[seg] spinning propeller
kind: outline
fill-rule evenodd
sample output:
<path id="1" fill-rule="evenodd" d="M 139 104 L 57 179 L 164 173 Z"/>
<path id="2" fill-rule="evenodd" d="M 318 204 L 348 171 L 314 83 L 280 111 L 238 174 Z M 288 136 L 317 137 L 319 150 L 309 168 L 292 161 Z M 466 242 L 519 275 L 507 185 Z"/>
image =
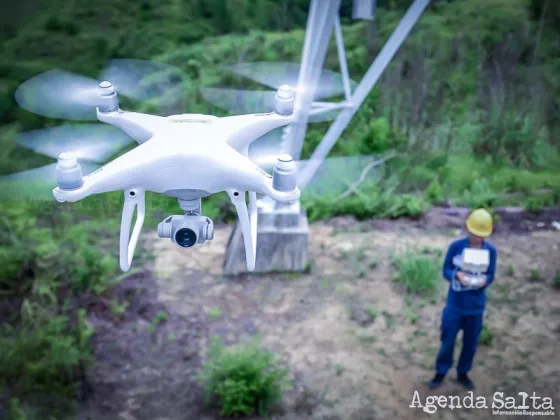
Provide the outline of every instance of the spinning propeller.
<path id="1" fill-rule="evenodd" d="M 334 120 L 341 108 L 330 108 L 328 102 L 318 102 L 344 95 L 345 91 L 342 75 L 322 68 L 316 86 L 298 86 L 300 67 L 299 63 L 281 62 L 254 62 L 252 63 L 239 63 L 225 68 L 238 75 L 259 83 L 274 90 L 246 90 L 227 88 L 201 88 L 201 94 L 208 102 L 233 114 L 258 113 L 273 108 L 277 89 L 283 85 L 296 86 L 295 91 L 296 95 L 311 87 L 314 91 L 313 100 L 315 104 L 309 112 L 308 122 L 318 122 Z M 330 195 L 338 195 L 347 189 L 348 185 L 360 178 L 371 180 L 379 180 L 380 170 L 374 171 L 368 166 L 377 159 L 373 156 L 352 156 L 350 157 L 336 157 L 327 159 L 323 162 L 317 174 L 302 193 L 321 196 Z M 285 139 L 289 134 L 289 126 L 269 132 L 253 142 L 249 148 L 249 156 L 252 161 L 270 173 L 280 154 L 287 153 Z M 309 161 L 303 160 L 296 163 L 299 172 Z M 356 87 L 355 81 L 350 81 L 350 88 Z"/>
<path id="2" fill-rule="evenodd" d="M 211 104 L 235 114 L 258 113 L 268 109 L 273 109 L 277 89 L 283 85 L 296 86 L 295 91 L 296 95 L 307 89 L 314 88 L 313 101 L 319 101 L 344 95 L 344 86 L 342 76 L 332 71 L 323 69 L 320 74 L 319 80 L 316 86 L 298 86 L 300 65 L 296 63 L 282 62 L 257 62 L 253 63 L 242 63 L 226 67 L 227 70 L 275 90 L 245 90 L 226 88 L 201 88 L 201 95 Z M 337 116 L 339 110 L 335 109 L 324 112 L 329 103 L 318 103 L 309 111 L 309 122 L 329 121 Z M 350 81 L 351 87 L 355 86 L 356 82 Z"/>
<path id="3" fill-rule="evenodd" d="M 80 75 L 60 70 L 54 70 L 42 73 L 26 81 L 17 89 L 15 96 L 17 103 L 23 108 L 29 111 L 46 117 L 73 120 L 96 120 L 96 107 L 101 105 L 99 94 L 100 83 L 109 81 L 120 96 L 124 96 L 134 99 L 144 101 L 148 100 L 161 101 L 165 100 L 167 94 L 183 83 L 184 77 L 180 70 L 172 66 L 168 65 L 133 59 L 112 59 L 97 80 Z"/>
<path id="4" fill-rule="evenodd" d="M 42 73 L 28 80 L 18 87 L 15 94 L 16 101 L 24 109 L 46 117 L 73 120 L 97 120 L 96 107 L 103 105 L 99 93 L 101 89 L 111 92 L 116 91 L 118 95 L 141 101 L 149 101 L 153 105 L 168 105 L 170 97 L 176 96 L 186 77 L 178 68 L 164 64 L 135 59 L 112 59 L 97 80 L 80 75 L 60 70 L 53 70 Z M 14 140 L 19 145 L 55 159 L 63 152 L 70 152 L 79 160 L 84 176 L 96 169 L 134 140 L 115 127 L 99 123 L 56 127 L 17 134 Z M 0 177 L 0 196 L 4 198 L 52 199 L 52 189 L 56 184 L 56 163 L 18 173 Z"/>
<path id="5" fill-rule="evenodd" d="M 186 77 L 180 70 L 172 66 L 137 60 L 113 59 L 97 80 L 64 71 L 55 70 L 40 74 L 22 84 L 16 91 L 16 101 L 26 110 L 48 117 L 75 120 L 96 120 L 96 107 L 101 106 L 99 89 L 113 89 L 121 96 L 162 104 L 177 93 Z M 79 162 L 84 176 L 94 171 L 134 141 L 121 130 L 106 124 L 83 124 L 62 126 L 23 133 L 16 136 L 15 143 L 56 160 L 64 152 L 70 152 Z M 380 171 L 371 171 L 368 166 L 376 159 L 371 156 L 332 157 L 323 162 L 317 175 L 307 187 L 305 193 L 319 196 L 340 194 L 359 178 L 378 179 Z M 57 162 L 48 165 L 18 173 L 0 177 L 0 197 L 12 199 L 52 199 L 52 189 L 57 183 Z M 274 109 L 276 90 L 266 91 L 202 88 L 202 94 L 209 102 L 236 114 L 267 112 Z M 292 63 L 244 63 L 228 67 L 231 71 L 275 89 L 286 84 L 297 85 L 300 65 Z M 249 149 L 249 158 L 263 169 L 270 173 L 279 156 L 286 152 L 284 139 L 289 127 L 274 130 L 252 143 Z M 315 88 L 314 101 L 343 95 L 344 91 L 341 75 L 324 69 Z M 337 109 L 327 112 L 310 114 L 310 122 L 330 120 L 336 116 Z M 300 171 L 308 161 L 301 161 L 296 163 Z M 295 93 L 301 92 L 303 88 L 298 87 Z"/>
<path id="6" fill-rule="evenodd" d="M 16 135 L 14 141 L 19 145 L 57 160 L 62 152 L 67 152 L 71 153 L 78 159 L 84 175 L 92 172 L 125 147 L 134 141 L 120 130 L 112 126 L 103 124 L 87 124 L 85 125 L 71 125 L 31 131 Z M 17 173 L 0 177 L 1 182 L 0 189 L 3 197 L 31 199 L 52 199 L 52 189 L 57 183 L 56 162 L 48 165 Z"/>

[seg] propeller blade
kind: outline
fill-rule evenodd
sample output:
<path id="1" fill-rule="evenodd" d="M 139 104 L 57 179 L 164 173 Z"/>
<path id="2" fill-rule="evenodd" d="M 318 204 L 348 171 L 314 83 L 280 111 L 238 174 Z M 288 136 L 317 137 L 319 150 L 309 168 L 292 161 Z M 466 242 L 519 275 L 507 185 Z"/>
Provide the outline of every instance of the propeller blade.
<path id="1" fill-rule="evenodd" d="M 350 186 L 356 183 L 361 183 L 376 182 L 381 180 L 383 173 L 383 166 L 380 162 L 380 157 L 371 155 L 363 155 L 359 156 L 351 156 L 333 157 L 325 159 L 322 163 L 319 169 L 313 178 L 302 192 L 302 197 L 306 198 L 321 197 L 331 197 L 335 198 L 349 189 Z M 299 175 L 309 160 L 296 162 Z"/>
<path id="2" fill-rule="evenodd" d="M 52 190 L 56 187 L 57 183 L 56 167 L 58 163 L 54 163 L 48 165 L 8 175 L 0 176 L 0 199 L 12 201 L 27 200 L 54 200 Z M 101 165 L 85 162 L 79 162 L 84 176 L 98 169 Z"/>
<path id="3" fill-rule="evenodd" d="M 118 93 L 137 100 L 144 100 L 163 99 L 169 92 L 173 92 L 176 88 L 183 84 L 186 79 L 186 75 L 178 68 L 170 65 L 137 59 L 113 59 L 101 74 L 100 81 L 106 80 L 112 83 Z"/>
<path id="4" fill-rule="evenodd" d="M 253 62 L 251 63 L 241 63 L 226 67 L 230 71 L 274 89 L 278 89 L 281 85 L 288 84 L 298 91 L 306 87 L 297 87 L 298 83 L 300 68 L 300 63 L 280 62 Z M 342 76 L 338 73 L 326 69 L 322 69 L 319 80 L 315 88 L 314 100 L 324 99 L 337 96 L 344 95 L 344 86 Z M 351 80 L 349 82 L 352 90 L 357 84 Z"/>
<path id="5" fill-rule="evenodd" d="M 218 107 L 235 114 L 247 114 L 267 112 L 271 112 L 274 108 L 275 98 L 276 92 L 271 91 L 241 90 L 222 88 L 203 88 L 200 90 L 204 99 L 210 103 Z"/>
<path id="6" fill-rule="evenodd" d="M 274 111 L 276 91 L 241 90 L 224 88 L 202 88 L 200 91 L 204 99 L 208 102 L 218 107 L 235 114 L 250 114 Z M 319 109 L 314 109 L 310 114 L 308 118 L 308 122 L 318 122 L 334 120 L 338 114 L 339 110 L 330 110 L 319 113 Z"/>
<path id="7" fill-rule="evenodd" d="M 113 59 L 101 74 L 99 80 L 56 69 L 38 75 L 26 81 L 16 90 L 15 97 L 18 104 L 23 108 L 29 111 L 46 117 L 73 120 L 96 120 L 96 108 L 101 103 L 98 94 L 98 87 L 100 82 L 105 81 L 111 82 L 118 94 L 139 100 L 167 100 L 170 92 L 177 93 L 176 89 L 185 81 L 185 75 L 177 68 L 169 65 L 134 59 Z"/>
<path id="8" fill-rule="evenodd" d="M 97 92 L 98 83 L 96 80 L 72 73 L 59 70 L 52 70 L 40 74 L 28 80 L 18 87 L 15 94 L 16 102 L 23 108 L 29 111 L 46 117 L 76 120 L 96 120 L 96 107 L 99 103 L 99 98 Z"/>
<path id="9" fill-rule="evenodd" d="M 287 153 L 287 148 L 283 141 L 283 128 L 279 128 L 271 131 L 252 142 L 249 148 L 249 159 L 267 172 L 271 172 L 273 167 L 276 162 L 278 156 L 283 153 Z"/>
<path id="10" fill-rule="evenodd" d="M 17 144 L 47 156 L 57 159 L 61 152 L 72 151 L 80 161 L 85 160 L 96 162 L 103 163 L 120 150 L 134 141 L 120 130 L 112 126 L 104 124 L 87 124 L 89 125 L 61 126 L 45 129 L 35 130 L 18 134 L 15 140 Z"/>

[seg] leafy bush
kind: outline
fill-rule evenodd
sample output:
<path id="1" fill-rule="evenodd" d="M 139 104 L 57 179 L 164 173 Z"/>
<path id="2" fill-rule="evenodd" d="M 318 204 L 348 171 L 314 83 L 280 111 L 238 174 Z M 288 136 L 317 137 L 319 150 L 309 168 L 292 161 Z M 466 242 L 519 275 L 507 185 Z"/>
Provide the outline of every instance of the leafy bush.
<path id="1" fill-rule="evenodd" d="M 440 279 L 440 264 L 435 258 L 431 258 L 424 255 L 416 255 L 410 252 L 408 252 L 403 255 L 399 256 L 393 259 L 398 271 L 394 279 L 404 285 L 407 289 L 414 293 L 421 294 L 429 294 L 437 291 L 437 285 Z"/>
<path id="2" fill-rule="evenodd" d="M 0 336 L 0 385 L 12 399 L 12 412 L 28 411 L 28 403 L 20 407 L 18 401 L 28 402 L 35 395 L 50 396 L 30 408 L 42 413 L 38 418 L 46 418 L 57 413 L 64 416 L 71 407 L 82 380 L 82 367 L 92 359 L 88 341 L 93 332 L 87 321 L 87 312 L 71 304 L 78 298 L 83 299 L 84 293 L 100 294 L 106 291 L 115 275 L 117 264 L 114 254 L 108 253 L 103 244 L 104 236 L 111 236 L 106 230 L 106 223 L 101 222 L 79 223 L 75 215 L 64 209 L 50 213 L 46 204 L 40 214 L 30 206 L 20 203 L 2 203 L 2 212 L 0 218 L 0 290 L 10 312 L 1 313 Z"/>
<path id="3" fill-rule="evenodd" d="M 45 392 L 61 395 L 70 395 L 76 390 L 79 368 L 85 363 L 89 362 L 91 357 L 88 341 L 93 332 L 86 319 L 86 312 L 82 309 L 77 312 L 75 319 L 71 319 L 68 315 L 46 310 L 25 300 L 22 323 L 15 329 L 7 324 L 1 325 L 0 344 L 2 351 L 0 358 L 0 386 L 9 388 L 13 395 L 24 395 L 35 392 Z"/>
<path id="4" fill-rule="evenodd" d="M 205 389 L 206 395 L 206 403 L 211 402 L 215 397 L 221 409 L 221 414 L 226 416 L 249 415 L 257 412 L 261 415 L 266 415 L 271 407 L 281 400 L 282 393 L 287 383 L 288 372 L 279 366 L 273 353 L 262 349 L 256 341 L 242 344 L 226 349 L 218 338 L 214 338 L 210 344 L 208 359 L 198 377 Z"/>

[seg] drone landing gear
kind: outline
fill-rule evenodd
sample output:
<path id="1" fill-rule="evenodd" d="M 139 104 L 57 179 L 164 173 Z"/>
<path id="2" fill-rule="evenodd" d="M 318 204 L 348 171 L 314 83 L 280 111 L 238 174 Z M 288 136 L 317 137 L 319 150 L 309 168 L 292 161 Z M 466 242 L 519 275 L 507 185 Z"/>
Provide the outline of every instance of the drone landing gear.
<path id="1" fill-rule="evenodd" d="M 124 204 L 121 222 L 120 241 L 120 269 L 125 272 L 129 270 L 133 259 L 134 253 L 143 224 L 145 216 L 145 194 L 143 190 L 137 189 L 132 189 L 124 191 Z M 137 211 L 136 222 L 130 239 L 130 229 L 135 208 Z"/>
<path id="2" fill-rule="evenodd" d="M 254 268 L 254 272 L 262 273 L 273 272 L 302 272 L 306 270 L 307 264 L 308 223 L 305 211 L 301 208 L 299 200 L 292 204 L 285 204 L 281 205 L 266 197 L 258 201 L 256 206 L 258 217 L 250 218 L 254 225 L 251 230 L 252 245 L 258 241 L 259 246 L 256 255 L 256 264 Z M 241 217 L 239 222 L 235 225 L 227 247 L 224 266 L 224 275 L 239 275 L 253 270 L 248 270 L 244 258 L 250 254 L 245 252 L 247 240 Z"/>
<path id="3" fill-rule="evenodd" d="M 246 191 L 228 190 L 228 194 L 237 211 L 238 217 L 238 224 L 240 228 L 237 237 L 237 241 L 241 242 L 241 236 L 243 247 L 239 249 L 242 254 L 245 254 L 245 258 L 241 255 L 243 263 L 244 271 L 254 271 L 256 263 L 257 221 L 258 223 L 257 198 L 255 192 L 249 192 L 249 207 L 246 203 Z"/>

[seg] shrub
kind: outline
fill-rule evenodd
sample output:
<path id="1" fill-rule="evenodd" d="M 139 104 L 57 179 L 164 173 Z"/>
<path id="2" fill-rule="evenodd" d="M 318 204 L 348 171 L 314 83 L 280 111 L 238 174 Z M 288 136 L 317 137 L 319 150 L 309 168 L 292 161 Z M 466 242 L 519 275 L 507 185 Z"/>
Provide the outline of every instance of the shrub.
<path id="1" fill-rule="evenodd" d="M 107 222 L 79 222 L 65 209 L 50 213 L 46 205 L 42 215 L 23 204 L 2 203 L 0 221 L 0 290 L 10 309 L 10 313 L 1 313 L 3 323 L 0 328 L 0 387 L 6 391 L 15 405 L 12 411 L 19 412 L 23 410 L 18 401 L 29 401 L 29 397 L 37 394 L 49 396 L 36 401 L 31 409 L 41 413 L 38 418 L 46 418 L 57 413 L 66 417 L 82 380 L 82 368 L 91 358 L 88 340 L 93 332 L 87 322 L 87 312 L 71 304 L 84 294 L 101 293 L 106 291 L 116 271 L 117 259 L 102 246 Z M 25 403 L 26 416 L 29 408 Z"/>
<path id="2" fill-rule="evenodd" d="M 12 396 L 27 396 L 34 393 L 47 394 L 57 398 L 60 405 L 53 404 L 55 410 L 67 410 L 72 403 L 72 397 L 75 393 L 79 384 L 82 367 L 92 359 L 88 341 L 94 331 L 87 322 L 85 310 L 79 310 L 73 317 L 63 314 L 58 314 L 26 300 L 23 305 L 23 319 L 17 329 L 7 324 L 0 325 L 0 348 L 0 388 L 9 389 Z"/>
<path id="3" fill-rule="evenodd" d="M 266 415 L 271 407 L 280 401 L 287 379 L 288 372 L 277 364 L 274 354 L 261 348 L 256 340 L 226 349 L 218 338 L 214 338 L 210 344 L 208 361 L 204 365 L 198 377 L 205 389 L 207 405 L 215 398 L 221 410 L 221 415 L 227 416 L 244 415 L 250 415 L 257 412 L 261 415 Z"/>
<path id="4" fill-rule="evenodd" d="M 398 272 L 394 279 L 403 284 L 406 288 L 414 293 L 421 294 L 426 294 L 435 292 L 440 276 L 440 268 L 437 260 L 423 255 L 418 256 L 408 252 L 403 255 L 395 258 L 394 263 L 397 266 Z"/>
<path id="5" fill-rule="evenodd" d="M 493 334 L 491 330 L 485 325 L 484 324 L 479 338 L 479 344 L 489 346 L 492 344 L 493 338 Z"/>
<path id="6" fill-rule="evenodd" d="M 443 197 L 443 193 L 441 185 L 437 180 L 433 180 L 429 185 L 426 192 L 427 196 L 432 203 L 441 201 Z"/>
<path id="7" fill-rule="evenodd" d="M 552 287 L 556 289 L 560 289 L 560 271 L 558 272 L 557 272 L 553 278 L 552 283 Z"/>

